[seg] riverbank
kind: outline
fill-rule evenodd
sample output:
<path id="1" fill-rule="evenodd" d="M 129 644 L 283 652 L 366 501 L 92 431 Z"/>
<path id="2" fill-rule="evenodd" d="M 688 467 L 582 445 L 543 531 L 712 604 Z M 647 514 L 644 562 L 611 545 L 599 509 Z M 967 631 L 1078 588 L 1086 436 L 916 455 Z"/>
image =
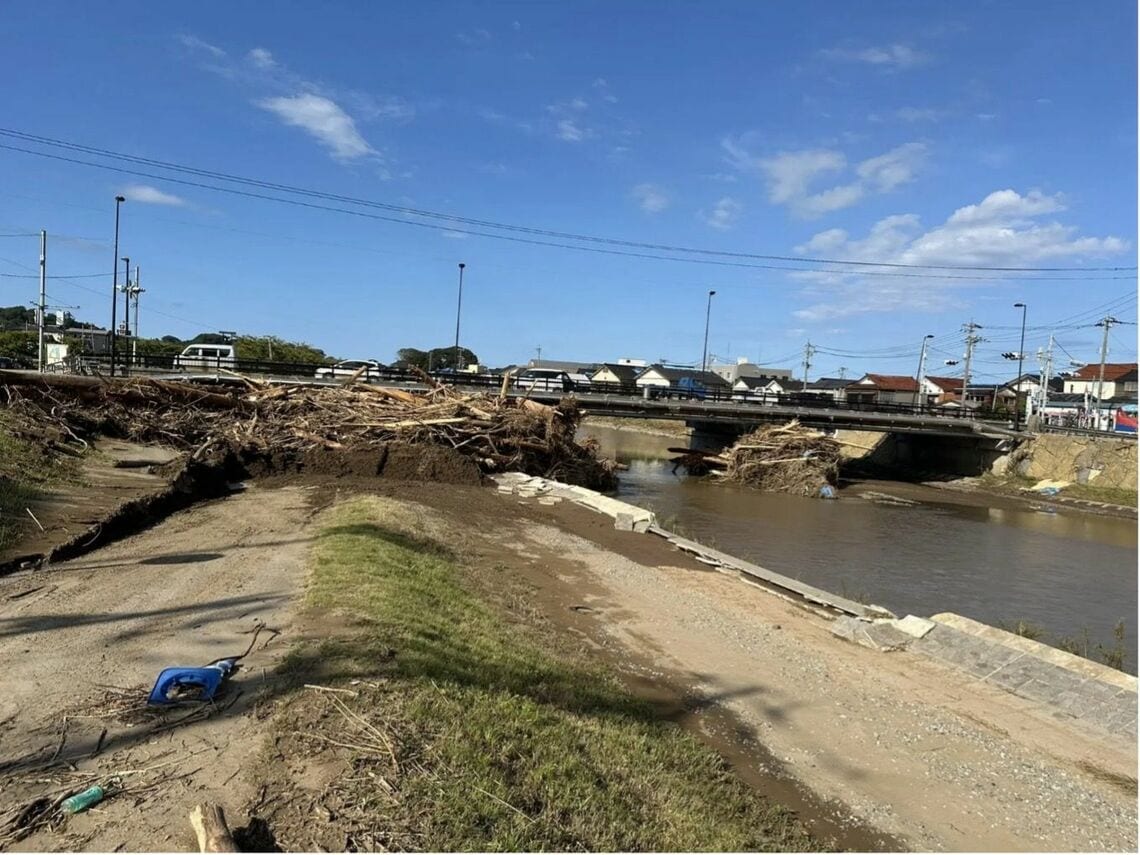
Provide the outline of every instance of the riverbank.
<path id="1" fill-rule="evenodd" d="M 1078 726 L 944 663 L 904 651 L 887 655 L 835 638 L 830 619 L 716 572 L 657 537 L 615 530 L 613 520 L 576 507 L 519 498 L 486 488 L 345 477 L 313 483 L 273 481 L 176 514 L 154 528 L 70 562 L 0 580 L 0 708 L 6 753 L 32 768 L 5 768 L 4 790 L 14 805 L 53 777 L 63 786 L 126 769 L 164 768 L 134 779 L 143 799 L 111 798 L 97 811 L 36 832 L 20 846 L 103 850 L 193 847 L 185 812 L 199 800 L 219 801 L 245 836 L 291 848 L 571 845 L 622 848 L 705 847 L 710 817 L 732 808 L 718 825 L 717 845 L 784 848 L 1014 850 L 1135 850 L 1135 745 Z M 205 662 L 247 648 L 256 620 L 274 632 L 256 639 L 234 685 L 242 694 L 201 720 L 137 719 L 108 703 L 108 685 L 144 690 L 162 666 Z M 586 802 L 610 806 L 587 827 L 575 822 Z M 695 747 L 683 730 L 730 763 L 732 775 Z M 797 833 L 775 806 L 792 808 L 812 842 Z M 88 651 L 107 646 L 116 653 L 92 670 Z M 641 757 L 655 770 L 640 779 Z"/>
<path id="2" fill-rule="evenodd" d="M 624 431 L 637 434 L 673 438 L 687 438 L 691 431 L 683 421 L 667 419 L 639 419 L 592 415 L 587 415 L 580 426 L 580 433 L 589 435 L 591 428 L 604 428 Z"/>

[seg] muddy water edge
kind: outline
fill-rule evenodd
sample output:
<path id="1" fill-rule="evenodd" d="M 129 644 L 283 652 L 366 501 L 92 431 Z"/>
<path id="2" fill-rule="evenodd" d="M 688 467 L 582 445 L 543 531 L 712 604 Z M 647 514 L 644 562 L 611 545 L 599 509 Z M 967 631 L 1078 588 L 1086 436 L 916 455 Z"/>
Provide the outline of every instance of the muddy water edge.
<path id="1" fill-rule="evenodd" d="M 579 435 L 596 437 L 603 453 L 630 467 L 621 473 L 618 497 L 655 512 L 663 526 L 781 573 L 848 597 L 881 605 L 897 613 L 927 616 L 949 610 L 995 626 L 1027 621 L 1045 632 L 1040 640 L 1054 643 L 1063 636 L 1113 647 L 1112 627 L 1124 620 L 1127 671 L 1137 673 L 1137 525 L 1135 520 L 1096 515 L 1061 507 L 975 493 L 961 493 L 913 483 L 863 480 L 842 483 L 838 502 L 759 492 L 687 476 L 668 462 L 667 447 L 684 444 L 678 438 L 585 423 Z"/>

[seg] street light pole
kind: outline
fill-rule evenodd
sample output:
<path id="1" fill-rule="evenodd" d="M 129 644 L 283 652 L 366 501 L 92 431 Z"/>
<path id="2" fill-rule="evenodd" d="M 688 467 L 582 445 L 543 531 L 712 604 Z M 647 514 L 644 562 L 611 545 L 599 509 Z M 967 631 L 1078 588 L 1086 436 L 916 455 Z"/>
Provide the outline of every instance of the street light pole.
<path id="1" fill-rule="evenodd" d="M 706 313 L 706 321 L 703 350 L 702 365 L 702 372 L 707 371 L 708 343 L 709 327 L 709 323 L 711 315 L 711 299 L 716 293 L 715 289 L 708 292 L 708 299 Z"/>
<path id="2" fill-rule="evenodd" d="M 119 257 L 118 252 L 120 216 L 120 205 L 126 198 L 120 195 L 115 197 L 115 203 L 114 264 L 112 298 L 112 310 L 109 340 L 110 348 L 110 376 L 114 378 L 115 368 L 115 348 L 116 344 L 115 331 L 117 320 L 117 299 L 118 289 L 117 278 Z"/>
<path id="3" fill-rule="evenodd" d="M 455 343 L 455 359 L 453 368 L 456 373 L 459 369 L 460 351 L 460 324 L 462 297 L 463 275 L 466 263 L 458 262 L 459 279 Z"/>
<path id="4" fill-rule="evenodd" d="M 919 396 L 921 392 L 921 385 L 924 371 L 927 347 L 928 341 L 936 337 L 932 334 L 926 334 L 922 341 L 920 353 L 920 358 L 916 375 L 916 388 L 912 406 L 918 408 L 919 406 Z"/>
<path id="5" fill-rule="evenodd" d="M 1015 410 L 1014 431 L 1020 430 L 1021 401 L 1020 392 L 1022 384 L 1022 374 L 1023 366 L 1027 305 L 1021 302 L 1013 304 L 1015 308 L 1022 307 L 1022 317 L 1020 343 L 1018 358 L 1018 377 L 1015 389 Z"/>
<path id="6" fill-rule="evenodd" d="M 125 268 L 125 281 L 123 287 L 125 315 L 124 325 L 126 337 L 130 340 L 130 268 L 129 257 L 123 257 Z M 124 361 L 123 376 L 129 375 L 130 359 L 129 352 Z"/>

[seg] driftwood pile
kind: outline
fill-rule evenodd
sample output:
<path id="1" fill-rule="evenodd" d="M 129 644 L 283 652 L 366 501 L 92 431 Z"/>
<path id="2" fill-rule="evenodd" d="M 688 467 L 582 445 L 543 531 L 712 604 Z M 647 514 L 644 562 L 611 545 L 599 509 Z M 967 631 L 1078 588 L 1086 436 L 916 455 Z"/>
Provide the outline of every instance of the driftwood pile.
<path id="1" fill-rule="evenodd" d="M 838 478 L 841 445 L 831 437 L 793 421 L 785 425 L 765 427 L 743 436 L 730 448 L 720 454 L 690 449 L 669 449 L 680 455 L 673 459 L 676 465 L 686 467 L 690 474 L 709 474 L 757 489 L 808 496 L 819 496 L 823 486 L 835 484 Z"/>
<path id="2" fill-rule="evenodd" d="M 203 460 L 230 450 L 263 449 L 266 453 L 359 452 L 394 443 L 412 446 L 435 445 L 473 459 L 484 473 L 515 470 L 601 489 L 613 487 L 613 465 L 597 456 L 596 446 L 574 441 L 580 413 L 568 399 L 555 406 L 485 393 L 466 394 L 424 378 L 433 387 L 424 392 L 349 382 L 336 386 L 269 386 L 246 381 L 244 389 L 227 392 L 149 378 L 109 379 L 68 376 L 0 374 L 0 402 L 22 423 L 64 438 L 103 434 L 144 442 L 160 443 L 190 452 L 192 459 Z"/>

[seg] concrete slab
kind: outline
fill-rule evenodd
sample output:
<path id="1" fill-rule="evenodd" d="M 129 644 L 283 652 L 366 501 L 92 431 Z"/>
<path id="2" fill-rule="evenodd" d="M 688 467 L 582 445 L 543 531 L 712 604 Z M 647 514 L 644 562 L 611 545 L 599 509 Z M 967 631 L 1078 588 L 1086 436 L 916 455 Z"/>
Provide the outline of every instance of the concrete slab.
<path id="1" fill-rule="evenodd" d="M 912 615 L 908 615 L 903 618 L 893 622 L 895 628 L 904 633 L 915 638 L 921 638 L 928 634 L 935 626 L 935 622 Z"/>

